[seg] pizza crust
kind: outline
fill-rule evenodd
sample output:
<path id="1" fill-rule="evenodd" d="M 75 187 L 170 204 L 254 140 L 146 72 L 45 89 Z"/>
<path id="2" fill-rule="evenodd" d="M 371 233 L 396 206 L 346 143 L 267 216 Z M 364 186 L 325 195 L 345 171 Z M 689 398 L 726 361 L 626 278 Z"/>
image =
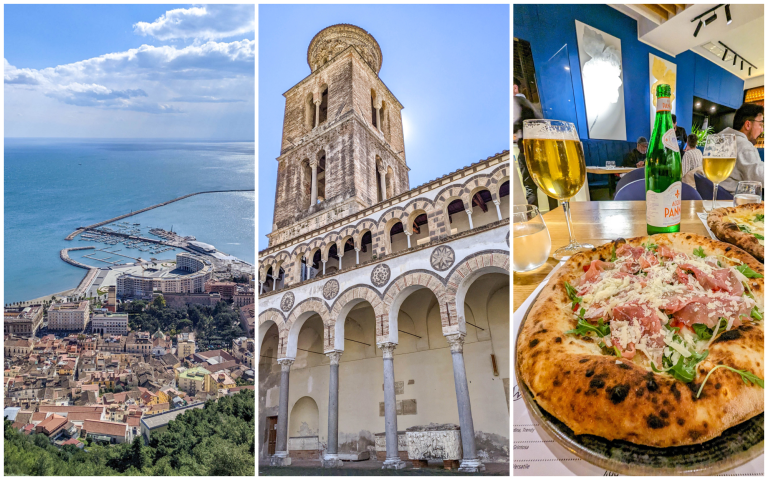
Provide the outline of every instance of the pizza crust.
<path id="1" fill-rule="evenodd" d="M 708 254 L 717 253 L 740 259 L 756 272 L 763 274 L 763 265 L 738 248 L 697 235 L 677 233 L 617 240 L 571 258 L 546 285 L 533 305 L 518 335 L 516 358 L 522 378 L 541 407 L 564 423 L 577 434 L 592 434 L 611 440 L 617 439 L 654 447 L 666 447 L 699 444 L 720 435 L 723 431 L 764 412 L 764 390 L 756 385 L 746 386 L 739 375 L 721 367 L 712 373 L 699 398 L 694 398 L 705 375 L 716 365 L 720 363 L 764 377 L 763 354 L 764 328 L 762 323 L 749 322 L 714 340 L 708 356 L 697 368 L 697 378 L 689 385 L 666 374 L 656 374 L 629 360 L 604 355 L 594 339 L 564 334 L 577 325 L 564 284 L 565 280 L 571 283 L 584 274 L 583 267 L 595 259 L 610 259 L 613 246 L 627 243 L 635 247 L 649 241 L 688 253 L 701 245 Z M 759 307 L 763 311 L 763 279 L 749 279 Z"/>
<path id="2" fill-rule="evenodd" d="M 764 246 L 760 244 L 756 237 L 750 234 L 743 232 L 739 229 L 738 225 L 728 218 L 730 216 L 748 214 L 756 215 L 764 212 L 764 205 L 761 203 L 752 203 L 734 207 L 726 207 L 714 209 L 709 214 L 707 220 L 708 225 L 717 238 L 728 243 L 735 245 L 749 253 L 761 262 L 764 262 Z"/>

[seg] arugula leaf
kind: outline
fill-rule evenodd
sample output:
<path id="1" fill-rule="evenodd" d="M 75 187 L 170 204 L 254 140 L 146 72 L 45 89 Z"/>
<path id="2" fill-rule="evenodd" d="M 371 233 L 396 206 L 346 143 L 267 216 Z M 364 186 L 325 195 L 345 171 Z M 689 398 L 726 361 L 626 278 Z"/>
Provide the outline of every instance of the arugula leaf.
<path id="1" fill-rule="evenodd" d="M 741 264 L 741 265 L 735 267 L 738 271 L 748 278 L 763 278 L 763 275 L 758 273 L 754 271 L 745 264 Z"/>
<path id="2" fill-rule="evenodd" d="M 612 247 L 612 249 L 611 262 L 615 262 L 617 260 L 616 251 L 616 244 L 614 243 Z"/>
<path id="3" fill-rule="evenodd" d="M 670 331 L 674 331 L 675 333 L 679 333 L 680 329 L 680 327 L 672 327 L 668 324 L 663 326 Z"/>
<path id="4" fill-rule="evenodd" d="M 764 240 L 764 236 L 759 234 L 755 234 L 757 233 L 753 234 L 753 236 L 760 240 Z"/>
<path id="5" fill-rule="evenodd" d="M 763 320 L 763 316 L 759 311 L 757 307 L 758 306 L 754 306 L 750 312 L 750 316 L 756 320 Z"/>
<path id="6" fill-rule="evenodd" d="M 620 358 L 622 358 L 621 352 L 619 350 L 615 345 L 614 347 L 615 355 Z"/>
<path id="7" fill-rule="evenodd" d="M 751 233 L 751 231 L 749 227 L 742 225 L 738 225 L 738 228 L 743 232 L 747 233 Z"/>
<path id="8" fill-rule="evenodd" d="M 567 294 L 569 298 L 572 302 L 572 307 L 581 302 L 581 297 L 577 297 L 577 290 L 567 282 L 565 282 L 565 287 Z"/>
<path id="9" fill-rule="evenodd" d="M 702 246 L 697 247 L 699 248 L 693 250 L 693 255 L 694 255 L 701 258 L 706 258 L 707 255 L 705 253 Z"/>
<path id="10" fill-rule="evenodd" d="M 672 365 L 671 361 L 667 356 L 663 357 L 663 363 L 671 366 L 661 369 L 657 369 L 653 363 L 651 363 L 652 370 L 657 373 L 669 373 L 675 378 L 686 383 L 690 383 L 695 379 L 696 373 L 696 365 L 702 362 L 708 355 L 710 351 L 706 350 L 700 354 L 692 352 L 690 357 L 686 358 L 681 355 L 676 363 Z"/>
<path id="11" fill-rule="evenodd" d="M 742 371 L 722 364 L 720 364 L 711 369 L 703 381 L 699 390 L 697 393 L 696 398 L 699 398 L 704 386 L 712 372 L 719 368 L 725 368 L 739 374 L 746 385 L 748 386 L 754 383 L 764 389 L 764 380 L 759 378 L 754 374 L 746 370 Z"/>
<path id="12" fill-rule="evenodd" d="M 597 325 L 593 325 L 584 319 L 580 317 L 577 324 L 577 328 L 564 332 L 565 334 L 586 335 L 589 333 L 594 333 L 601 338 L 610 335 L 610 326 L 604 323 L 602 318 L 598 319 Z"/>
<path id="13" fill-rule="evenodd" d="M 647 249 L 645 250 L 654 251 L 657 249 L 658 249 L 658 245 L 650 241 L 646 244 L 642 244 L 640 245 Z"/>
<path id="14" fill-rule="evenodd" d="M 755 218 L 755 221 L 764 221 L 764 214 L 757 214 Z"/>
<path id="15" fill-rule="evenodd" d="M 704 324 L 693 324 L 692 327 L 700 340 L 709 340 L 712 336 L 714 332 L 713 329 L 709 328 Z M 728 322 L 726 319 L 721 317 L 717 331 L 721 333 L 724 332 Z"/>

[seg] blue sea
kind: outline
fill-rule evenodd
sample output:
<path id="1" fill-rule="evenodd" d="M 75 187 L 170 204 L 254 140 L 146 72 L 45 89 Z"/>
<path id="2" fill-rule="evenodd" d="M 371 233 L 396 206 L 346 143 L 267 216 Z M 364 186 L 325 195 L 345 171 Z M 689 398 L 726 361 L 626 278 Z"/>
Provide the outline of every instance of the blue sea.
<path id="1" fill-rule="evenodd" d="M 86 271 L 67 264 L 58 257 L 60 249 L 90 245 L 134 257 L 174 258 L 174 252 L 169 251 L 156 255 L 129 249 L 124 244 L 108 245 L 64 238 L 76 229 L 187 194 L 207 190 L 252 190 L 254 186 L 254 142 L 234 142 L 220 143 L 180 141 L 76 139 L 6 139 L 4 153 L 4 303 L 10 303 L 49 295 L 76 287 Z M 130 224 L 139 223 L 142 235 L 150 237 L 148 227 L 159 227 L 185 235 L 193 235 L 200 241 L 214 245 L 218 250 L 253 264 L 255 259 L 255 195 L 251 192 L 198 195 L 121 220 Z M 81 257 L 95 253 L 90 251 L 71 252 L 72 257 L 87 264 L 103 267 L 108 264 Z M 108 258 L 109 253 L 97 252 L 96 258 Z"/>

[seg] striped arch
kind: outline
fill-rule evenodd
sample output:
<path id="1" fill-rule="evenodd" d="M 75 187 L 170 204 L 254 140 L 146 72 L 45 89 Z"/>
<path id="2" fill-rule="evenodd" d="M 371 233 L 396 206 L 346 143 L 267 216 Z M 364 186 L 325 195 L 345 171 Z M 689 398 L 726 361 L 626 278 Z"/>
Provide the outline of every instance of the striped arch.
<path id="1" fill-rule="evenodd" d="M 472 199 L 477 192 L 483 190 L 490 190 L 491 183 L 491 179 L 490 175 L 478 175 L 471 178 L 464 184 L 464 188 L 466 196 L 468 200 L 466 204 L 472 209 Z"/>
<path id="2" fill-rule="evenodd" d="M 287 280 L 289 280 L 289 285 L 294 285 L 301 282 L 301 258 L 305 257 L 309 252 L 309 248 L 308 244 L 301 244 L 293 250 L 291 254 L 292 262 L 290 266 L 290 272 L 287 272 L 288 275 Z"/>
<path id="3" fill-rule="evenodd" d="M 475 253 L 463 259 L 454 266 L 447 278 L 445 290 L 449 317 L 456 320 L 447 324 L 443 322 L 443 335 L 460 332 L 466 333 L 466 326 L 464 312 L 464 306 L 466 294 L 469 288 L 476 279 L 487 273 L 504 273 L 509 275 L 510 263 L 509 252 L 501 250 L 490 250 Z"/>
<path id="4" fill-rule="evenodd" d="M 259 314 L 258 321 L 258 335 L 256 349 L 257 347 L 257 355 L 259 354 L 263 340 L 270 327 L 274 324 L 277 326 L 280 339 L 278 344 L 282 345 L 284 336 L 287 336 L 287 329 L 285 323 L 285 319 L 281 311 L 277 309 L 271 308 Z"/>
<path id="5" fill-rule="evenodd" d="M 509 180 L 510 174 L 510 168 L 509 164 L 505 164 L 500 166 L 491 173 L 490 178 L 491 182 L 489 188 L 492 198 L 494 202 L 500 201 L 499 192 L 501 186 L 504 182 Z"/>
<path id="6" fill-rule="evenodd" d="M 297 351 L 298 335 L 305 321 L 313 315 L 318 313 L 325 327 L 324 336 L 324 345 L 326 342 L 327 332 L 330 328 L 331 323 L 330 318 L 330 313 L 325 303 L 320 298 L 312 297 L 301 302 L 293 308 L 286 322 L 286 327 L 288 331 L 287 338 L 287 342 L 282 342 L 281 345 L 280 357 L 295 358 Z"/>
<path id="7" fill-rule="evenodd" d="M 284 271 L 284 288 L 290 284 L 288 282 L 289 272 L 292 264 L 290 256 L 287 251 L 282 251 L 274 256 L 273 263 L 273 275 L 276 279 L 279 275 L 279 270 L 282 268 Z"/>
<path id="8" fill-rule="evenodd" d="M 326 352 L 332 350 L 344 350 L 344 330 L 346 317 L 352 309 L 360 303 L 367 301 L 373 307 L 377 324 L 381 321 L 385 321 L 385 315 L 384 304 L 376 290 L 368 285 L 358 285 L 348 289 L 340 295 L 335 301 L 331 310 L 330 315 L 333 327 L 329 330 L 330 334 L 325 344 Z"/>
<path id="9" fill-rule="evenodd" d="M 372 247 L 375 253 L 376 249 L 376 236 L 378 232 L 378 228 L 377 224 L 374 220 L 370 219 L 364 219 L 358 223 L 355 227 L 355 234 L 354 238 L 355 248 L 359 250 L 362 246 L 362 238 L 366 231 L 370 231 L 372 238 Z"/>
<path id="10" fill-rule="evenodd" d="M 450 224 L 447 212 L 447 208 L 450 203 L 458 198 L 462 201 L 466 210 L 470 204 L 464 191 L 464 187 L 459 185 L 451 185 L 442 190 L 437 196 L 434 203 L 434 208 L 437 218 L 438 231 L 437 234 L 438 238 L 442 238 L 448 235 L 450 230 Z"/>
<path id="11" fill-rule="evenodd" d="M 309 242 L 308 247 L 308 253 L 307 258 L 311 261 L 315 254 L 315 250 L 320 249 L 321 251 L 321 263 L 323 259 L 322 256 L 322 249 L 324 246 L 324 240 L 320 238 L 316 238 Z"/>
<path id="12" fill-rule="evenodd" d="M 389 232 L 393 225 L 398 222 L 403 222 L 405 229 L 405 222 L 409 214 L 400 207 L 394 207 L 381 216 L 378 222 L 378 229 L 379 247 L 377 250 L 381 255 L 385 255 L 391 253 L 391 247 L 389 235 Z"/>
<path id="13" fill-rule="evenodd" d="M 412 233 L 412 225 L 416 217 L 420 215 L 422 210 L 427 215 L 429 232 L 431 241 L 437 239 L 437 224 L 434 206 L 434 201 L 421 197 L 416 199 L 415 199 L 405 205 L 404 210 L 408 215 L 404 223 L 404 226 L 407 231 Z"/>
<path id="14" fill-rule="evenodd" d="M 387 342 L 398 343 L 398 314 L 403 301 L 413 292 L 422 288 L 426 288 L 432 291 L 437 298 L 440 309 L 442 325 L 445 330 L 445 325 L 450 323 L 446 301 L 446 291 L 442 279 L 433 272 L 426 270 L 413 270 L 402 275 L 392 281 L 384 292 L 383 298 L 385 314 L 383 319 L 377 318 L 376 331 L 377 343 Z"/>
<path id="15" fill-rule="evenodd" d="M 331 232 L 323 238 L 323 245 L 321 251 L 321 260 L 327 262 L 329 258 L 329 254 L 331 247 L 337 243 L 340 237 L 338 232 Z"/>

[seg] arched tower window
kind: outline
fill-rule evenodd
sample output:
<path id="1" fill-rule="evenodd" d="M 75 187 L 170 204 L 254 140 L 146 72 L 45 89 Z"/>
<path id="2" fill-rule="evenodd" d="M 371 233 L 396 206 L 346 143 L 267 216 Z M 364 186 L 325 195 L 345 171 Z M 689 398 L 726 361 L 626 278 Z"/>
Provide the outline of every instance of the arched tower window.
<path id="1" fill-rule="evenodd" d="M 326 169 L 326 154 L 324 150 L 321 150 L 317 155 L 318 159 L 317 170 L 317 203 L 325 202 L 326 196 L 326 177 L 325 173 Z"/>
<path id="2" fill-rule="evenodd" d="M 313 100 L 313 94 L 310 92 L 307 96 L 305 102 L 305 124 L 308 129 L 312 129 L 316 127 L 315 120 L 315 106 Z"/>
<path id="3" fill-rule="evenodd" d="M 376 105 L 376 94 L 374 90 L 372 90 L 371 93 L 371 122 L 374 127 L 378 128 L 377 117 L 377 113 L 375 103 Z"/>
<path id="4" fill-rule="evenodd" d="M 301 209 L 308 209 L 311 205 L 312 172 L 309 163 L 309 159 L 303 159 L 300 165 L 301 171 Z"/>
<path id="5" fill-rule="evenodd" d="M 385 192 L 385 184 L 381 182 L 384 180 L 381 172 L 384 167 L 381 158 L 377 155 L 375 158 L 375 170 L 374 174 L 376 179 L 375 181 L 376 187 L 376 195 L 377 203 L 384 200 L 383 196 Z"/>
<path id="6" fill-rule="evenodd" d="M 391 198 L 395 195 L 394 188 L 394 173 L 391 167 L 387 167 L 387 172 L 386 170 L 385 178 L 386 194 L 387 198 Z"/>
<path id="7" fill-rule="evenodd" d="M 323 124 L 327 121 L 328 105 L 328 87 L 326 86 L 322 92 L 321 101 L 319 109 L 319 124 Z"/>

